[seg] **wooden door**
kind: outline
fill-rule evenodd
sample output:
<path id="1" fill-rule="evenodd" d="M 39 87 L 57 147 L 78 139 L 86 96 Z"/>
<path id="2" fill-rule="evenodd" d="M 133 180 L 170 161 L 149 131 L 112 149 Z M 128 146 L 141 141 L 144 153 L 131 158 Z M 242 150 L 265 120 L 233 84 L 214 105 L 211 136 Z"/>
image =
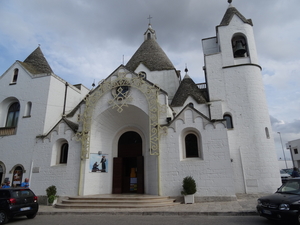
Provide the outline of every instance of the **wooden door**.
<path id="1" fill-rule="evenodd" d="M 144 194 L 144 157 L 142 156 L 138 156 L 137 159 L 137 193 L 142 194 Z"/>
<path id="2" fill-rule="evenodd" d="M 121 194 L 122 192 L 122 177 L 123 159 L 121 158 L 116 158 L 116 156 L 113 160 L 113 190 L 113 194 Z"/>

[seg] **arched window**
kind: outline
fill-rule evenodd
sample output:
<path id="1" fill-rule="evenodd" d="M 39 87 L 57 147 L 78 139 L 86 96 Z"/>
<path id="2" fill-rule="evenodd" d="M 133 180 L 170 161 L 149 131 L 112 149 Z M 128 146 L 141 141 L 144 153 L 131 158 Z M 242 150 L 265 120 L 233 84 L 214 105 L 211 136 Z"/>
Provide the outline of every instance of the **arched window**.
<path id="1" fill-rule="evenodd" d="M 6 127 L 17 127 L 18 117 L 19 119 L 20 104 L 17 102 L 14 103 L 9 107 L 7 116 Z"/>
<path id="2" fill-rule="evenodd" d="M 268 139 L 270 139 L 269 131 L 267 127 L 265 127 L 265 132 L 267 140 Z"/>
<path id="3" fill-rule="evenodd" d="M 31 115 L 32 102 L 27 102 L 26 106 L 25 111 L 24 117 L 30 117 Z"/>
<path id="4" fill-rule="evenodd" d="M 246 40 L 244 36 L 240 35 L 235 35 L 232 39 L 232 46 L 234 58 L 245 57 L 249 56 L 248 55 L 248 49 Z"/>
<path id="5" fill-rule="evenodd" d="M 223 119 L 227 120 L 226 121 L 226 125 L 227 129 L 233 129 L 232 117 L 230 115 L 226 114 L 223 116 Z"/>
<path id="6" fill-rule="evenodd" d="M 19 166 L 17 166 L 14 170 L 13 174 L 12 183 L 13 186 L 16 187 L 21 185 L 23 173 L 23 169 Z"/>
<path id="7" fill-rule="evenodd" d="M 185 136 L 185 146 L 186 158 L 199 157 L 199 153 L 198 144 L 197 136 L 194 134 L 190 133 Z"/>
<path id="8" fill-rule="evenodd" d="M 16 68 L 15 70 L 14 68 L 14 73 L 12 81 L 12 83 L 16 83 L 18 78 L 18 74 L 19 70 Z"/>
<path id="9" fill-rule="evenodd" d="M 147 40 L 151 39 L 151 34 L 149 33 L 147 33 Z"/>
<path id="10" fill-rule="evenodd" d="M 68 143 L 64 143 L 64 145 L 63 143 L 61 147 L 60 158 L 60 164 L 65 164 L 67 163 L 68 155 L 68 147 L 69 147 Z"/>
<path id="11" fill-rule="evenodd" d="M 137 74 L 143 79 L 146 79 L 146 72 L 142 71 Z"/>

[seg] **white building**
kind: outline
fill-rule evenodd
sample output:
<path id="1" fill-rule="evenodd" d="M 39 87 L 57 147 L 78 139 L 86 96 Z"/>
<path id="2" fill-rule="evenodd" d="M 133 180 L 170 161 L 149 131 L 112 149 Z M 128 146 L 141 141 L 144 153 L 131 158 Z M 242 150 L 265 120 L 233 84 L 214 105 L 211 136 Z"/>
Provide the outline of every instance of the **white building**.
<path id="1" fill-rule="evenodd" d="M 291 150 L 290 151 L 291 156 L 292 160 L 292 166 L 288 168 L 296 167 L 299 168 L 300 166 L 300 152 L 299 154 L 300 146 L 300 139 L 296 139 L 296 140 L 289 141 L 286 145 L 287 149 Z"/>
<path id="2" fill-rule="evenodd" d="M 187 69 L 183 78 L 157 42 L 155 30 L 149 25 L 144 35 L 144 41 L 126 65 L 121 65 L 100 84 L 91 91 L 81 85 L 72 85 L 54 74 L 39 47 L 22 62 L 16 61 L 0 78 L 0 181 L 7 177 L 16 185 L 26 177 L 31 177 L 31 187 L 37 195 L 45 195 L 45 189 L 51 185 L 56 185 L 59 196 L 122 193 L 132 192 L 176 197 L 181 195 L 183 177 L 193 176 L 197 184 L 196 200 L 211 199 L 234 199 L 237 193 L 261 193 L 275 191 L 281 183 L 267 105 L 254 38 L 252 21 L 247 19 L 230 4 L 221 22 L 216 28 L 216 36 L 202 40 L 205 61 L 203 67 L 207 83 L 197 85 L 188 75 Z M 106 160 L 102 165 L 101 160 L 104 155 Z"/>

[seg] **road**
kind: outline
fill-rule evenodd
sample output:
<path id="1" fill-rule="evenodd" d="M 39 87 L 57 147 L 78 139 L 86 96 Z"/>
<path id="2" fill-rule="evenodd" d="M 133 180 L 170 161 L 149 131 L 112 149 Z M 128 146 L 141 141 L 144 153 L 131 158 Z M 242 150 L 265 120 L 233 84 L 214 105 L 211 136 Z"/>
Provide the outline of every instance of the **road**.
<path id="1" fill-rule="evenodd" d="M 10 225 L 76 225 L 90 225 L 92 224 L 103 225 L 160 225 L 168 224 L 175 225 L 218 225 L 222 224 L 231 225 L 271 225 L 275 224 L 282 225 L 285 223 L 277 223 L 270 221 L 258 216 L 179 216 L 143 215 L 139 216 L 135 215 L 95 215 L 83 214 L 79 215 L 69 214 L 64 215 L 39 215 L 32 219 L 27 219 L 26 217 L 16 218 L 7 224 Z"/>

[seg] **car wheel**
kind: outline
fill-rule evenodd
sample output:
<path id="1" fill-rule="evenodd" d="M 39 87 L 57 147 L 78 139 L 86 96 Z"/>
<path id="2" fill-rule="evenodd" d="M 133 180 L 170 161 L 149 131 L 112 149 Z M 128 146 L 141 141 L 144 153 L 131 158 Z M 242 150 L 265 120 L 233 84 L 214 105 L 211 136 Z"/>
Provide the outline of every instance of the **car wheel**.
<path id="1" fill-rule="evenodd" d="M 296 224 L 300 225 L 300 213 L 298 213 L 297 218 L 296 222 L 295 220 Z"/>
<path id="2" fill-rule="evenodd" d="M 32 214 L 26 215 L 28 219 L 32 219 L 35 218 L 36 214 L 35 212 L 34 214 Z"/>
<path id="3" fill-rule="evenodd" d="M 8 221 L 8 217 L 6 212 L 4 210 L 0 210 L 0 224 L 4 224 Z"/>

